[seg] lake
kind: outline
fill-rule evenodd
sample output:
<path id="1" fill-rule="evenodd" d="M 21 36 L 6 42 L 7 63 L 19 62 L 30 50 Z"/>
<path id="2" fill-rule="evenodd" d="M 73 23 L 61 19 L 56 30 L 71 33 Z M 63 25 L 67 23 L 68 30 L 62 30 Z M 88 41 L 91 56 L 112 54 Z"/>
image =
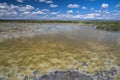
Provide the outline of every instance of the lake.
<path id="1" fill-rule="evenodd" d="M 0 76 L 5 78 L 7 80 L 22 80 L 25 75 L 31 76 L 34 71 L 36 70 L 40 71 L 41 74 L 45 74 L 47 72 L 51 72 L 57 70 L 65 71 L 63 70 L 73 69 L 78 70 L 78 69 L 82 72 L 89 72 L 94 74 L 98 71 L 105 70 L 109 70 L 113 68 L 115 68 L 118 72 L 118 76 L 119 78 L 120 72 L 120 32 L 113 32 L 101 30 L 97 30 L 95 26 L 82 26 L 75 24 L 63 24 L 61 23 L 57 24 L 57 23 L 52 24 L 46 23 L 48 24 L 30 23 L 0 23 Z"/>

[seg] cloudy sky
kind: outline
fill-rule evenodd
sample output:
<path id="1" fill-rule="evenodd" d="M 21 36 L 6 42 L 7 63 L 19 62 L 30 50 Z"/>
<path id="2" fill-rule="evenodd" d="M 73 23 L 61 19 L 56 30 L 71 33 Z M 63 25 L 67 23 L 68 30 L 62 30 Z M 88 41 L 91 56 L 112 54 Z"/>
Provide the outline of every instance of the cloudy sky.
<path id="1" fill-rule="evenodd" d="M 45 19 L 52 20 L 94 20 L 98 19 L 105 20 L 120 20 L 120 0 L 0 0 L 0 19 L 26 19 L 43 20 L 47 20 Z"/>

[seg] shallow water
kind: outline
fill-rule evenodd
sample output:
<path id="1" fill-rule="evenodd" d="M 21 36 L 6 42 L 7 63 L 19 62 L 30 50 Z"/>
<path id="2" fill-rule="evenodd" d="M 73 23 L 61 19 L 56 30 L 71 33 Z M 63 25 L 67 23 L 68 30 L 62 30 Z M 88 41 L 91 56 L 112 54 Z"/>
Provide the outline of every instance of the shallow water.
<path id="1" fill-rule="evenodd" d="M 11 23 L 13 24 L 7 23 L 0 23 L 0 27 L 3 31 L 0 32 L 0 75 L 5 78 L 11 80 L 22 80 L 25 75 L 31 76 L 33 71 L 36 70 L 40 71 L 42 75 L 43 74 L 47 72 L 53 71 L 57 69 L 63 70 L 72 69 L 79 69 L 84 72 L 84 71 L 94 73 L 96 73 L 96 71 L 104 70 L 108 70 L 114 67 L 118 70 L 119 73 L 120 69 L 120 61 L 119 63 L 120 57 L 120 32 L 111 32 L 99 30 L 96 29 L 96 26 L 82 26 L 71 24 L 41 24 L 33 23 L 35 24 L 27 23 L 26 24 L 20 23 Z"/>

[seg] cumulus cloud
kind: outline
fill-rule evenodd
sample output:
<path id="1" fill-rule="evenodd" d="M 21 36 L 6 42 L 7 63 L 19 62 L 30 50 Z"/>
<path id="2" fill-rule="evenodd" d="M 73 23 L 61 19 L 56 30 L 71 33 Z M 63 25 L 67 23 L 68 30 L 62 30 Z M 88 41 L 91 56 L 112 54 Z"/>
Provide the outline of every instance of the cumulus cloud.
<path id="1" fill-rule="evenodd" d="M 25 1 L 21 0 L 17 0 L 17 2 L 23 3 Z"/>
<path id="2" fill-rule="evenodd" d="M 54 2 L 51 0 L 46 0 L 45 3 L 50 4 Z"/>
<path id="3" fill-rule="evenodd" d="M 18 8 L 17 6 L 9 5 L 6 3 L 0 3 L 0 18 L 3 17 L 3 18 L 6 17 L 6 18 L 10 16 L 12 17 L 18 15 L 18 11 L 14 10 Z"/>
<path id="4" fill-rule="evenodd" d="M 67 12 L 68 14 L 72 14 L 73 12 L 73 10 L 68 10 Z"/>
<path id="5" fill-rule="evenodd" d="M 90 13 L 88 14 L 82 15 L 82 18 L 85 19 L 94 19 L 98 17 L 99 15 L 100 17 L 100 13 Z"/>
<path id="6" fill-rule="evenodd" d="M 39 0 L 39 2 L 44 2 L 48 4 L 50 4 L 54 2 L 51 0 Z"/>
<path id="7" fill-rule="evenodd" d="M 45 14 L 45 13 L 39 10 L 39 11 L 32 12 L 32 14 L 37 15 L 41 14 Z"/>
<path id="8" fill-rule="evenodd" d="M 109 4 L 103 3 L 101 6 L 101 8 L 108 8 L 109 6 Z"/>
<path id="9" fill-rule="evenodd" d="M 89 9 L 92 10 L 94 10 L 94 8 Z"/>
<path id="10" fill-rule="evenodd" d="M 31 11 L 35 9 L 34 7 L 30 5 L 25 5 L 27 6 L 20 6 L 18 7 L 18 11 L 21 12 Z"/>
<path id="11" fill-rule="evenodd" d="M 82 8 L 83 9 L 87 9 L 84 5 Z"/>
<path id="12" fill-rule="evenodd" d="M 49 13 L 51 11 L 48 9 L 42 9 L 41 11 L 45 13 Z"/>
<path id="13" fill-rule="evenodd" d="M 55 8 L 59 6 L 55 4 L 50 4 L 50 5 L 51 8 Z"/>
<path id="14" fill-rule="evenodd" d="M 93 12 L 99 13 L 102 11 L 100 10 L 96 10 Z"/>
<path id="15" fill-rule="evenodd" d="M 60 13 L 59 11 L 57 12 L 51 12 L 52 15 L 56 15 Z"/>
<path id="16" fill-rule="evenodd" d="M 28 5 L 23 6 L 21 5 L 15 5 L 11 4 L 9 5 L 6 3 L 0 3 L 0 19 L 9 19 L 13 18 L 14 19 L 18 18 L 19 19 L 24 18 L 22 19 L 28 18 L 32 18 L 38 16 L 36 15 L 40 15 L 45 14 L 45 11 L 42 11 L 33 7 L 34 6 Z M 30 17 L 27 17 L 28 16 Z"/>
<path id="17" fill-rule="evenodd" d="M 79 9 L 78 11 L 73 11 L 72 9 L 70 10 L 66 10 L 66 13 L 62 13 L 59 11 L 54 12 L 48 9 L 42 9 L 36 8 L 30 5 L 16 5 L 4 3 L 0 3 L 0 19 L 62 19 L 60 20 L 67 19 L 120 19 L 120 11 L 118 10 L 115 11 L 111 13 L 109 10 L 96 10 L 93 8 L 94 9 L 90 8 L 94 11 L 92 11 L 89 13 L 84 14 L 80 13 Z M 58 5 L 52 4 L 50 4 L 52 8 L 58 7 Z"/>
<path id="18" fill-rule="evenodd" d="M 83 19 L 93 19 L 97 17 L 97 16 L 101 16 L 100 15 L 99 13 L 89 13 L 91 14 L 87 14 L 83 16 Z"/>
<path id="19" fill-rule="evenodd" d="M 107 10 L 105 10 L 101 13 L 103 15 L 107 15 L 111 13 Z"/>
<path id="20" fill-rule="evenodd" d="M 58 18 L 71 19 L 96 19 L 94 18 L 101 15 L 98 13 L 91 13 L 89 14 L 83 14 L 85 15 L 81 14 L 76 15 L 70 14 L 61 14 L 57 15 L 57 19 Z"/>
<path id="21" fill-rule="evenodd" d="M 0 9 L 7 9 L 9 6 L 8 7 L 7 3 L 0 3 Z"/>
<path id="22" fill-rule="evenodd" d="M 39 0 L 39 2 L 45 2 L 45 0 Z"/>
<path id="23" fill-rule="evenodd" d="M 117 4 L 116 7 L 119 8 L 120 8 L 120 4 Z"/>
<path id="24" fill-rule="evenodd" d="M 77 14 L 61 14 L 63 13 L 56 15 L 57 20 L 58 19 L 67 19 L 65 20 L 70 19 L 75 19 L 76 20 L 85 19 L 90 20 L 88 19 L 96 20 L 94 19 L 105 20 L 113 20 L 120 19 L 120 11 L 116 11 L 115 13 L 111 13 L 110 11 L 106 10 L 100 11 L 102 10 L 98 10 L 95 12 L 93 12 L 85 14 L 79 14 L 81 13 Z"/>
<path id="25" fill-rule="evenodd" d="M 77 4 L 70 4 L 66 7 L 71 8 L 79 8 L 79 5 Z"/>

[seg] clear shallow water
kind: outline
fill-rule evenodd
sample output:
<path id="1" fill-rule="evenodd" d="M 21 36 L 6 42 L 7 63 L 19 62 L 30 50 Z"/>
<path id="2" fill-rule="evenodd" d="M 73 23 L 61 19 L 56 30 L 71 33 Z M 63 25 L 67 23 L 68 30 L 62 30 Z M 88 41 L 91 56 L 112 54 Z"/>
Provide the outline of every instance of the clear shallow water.
<path id="1" fill-rule="evenodd" d="M 24 75 L 32 75 L 33 70 L 38 70 L 42 73 L 44 73 L 47 71 L 52 71 L 56 69 L 65 70 L 72 68 L 77 69 L 75 68 L 80 68 L 81 71 L 85 71 L 94 73 L 97 71 L 110 69 L 114 67 L 118 69 L 119 72 L 119 66 L 118 68 L 120 57 L 120 33 L 118 32 L 111 32 L 99 30 L 98 29 L 97 31 L 95 26 L 92 27 L 88 26 L 80 26 L 72 24 L 26 24 L 20 23 L 18 24 L 14 23 L 8 27 L 9 23 L 7 24 L 0 24 L 0 26 L 6 27 L 5 31 L 1 32 L 0 35 L 0 41 L 1 39 L 0 46 L 0 71 L 1 69 L 0 75 L 5 76 L 11 80 L 15 78 L 19 80 L 23 79 Z M 17 25 L 19 26 L 19 29 L 16 29 Z M 87 66 L 83 65 L 85 64 L 89 65 Z"/>
<path id="2" fill-rule="evenodd" d="M 69 37 L 73 37 L 73 39 L 81 39 L 85 40 L 84 39 L 89 41 L 90 40 L 103 42 L 104 41 L 109 43 L 109 42 L 113 43 L 113 44 L 117 42 L 117 43 L 119 43 L 120 37 L 120 32 L 111 32 L 99 30 L 96 30 L 96 26 L 91 26 L 93 27 L 87 26 L 76 26 L 68 24 L 69 25 L 63 24 L 58 24 L 60 25 L 56 24 L 22 24 L 21 22 L 21 27 L 19 23 L 17 27 L 17 24 L 14 23 L 10 26 L 8 25 L 10 24 L 4 24 L 1 26 L 9 27 L 7 26 L 11 27 L 14 27 L 10 29 L 9 28 L 5 28 L 9 30 L 6 30 L 6 32 L 3 31 L 0 35 L 0 39 L 7 38 L 5 39 L 10 38 L 12 38 L 22 36 L 27 36 L 25 37 L 29 36 L 27 37 L 32 36 L 30 37 L 38 35 L 46 34 L 50 35 L 48 34 L 59 35 L 63 35 Z M 13 31 L 15 26 L 15 28 L 18 27 L 23 29 L 19 30 L 18 28 L 18 32 L 16 29 L 16 32 L 12 32 L 12 29 Z M 116 44 L 118 45 L 120 44 L 118 44 Z"/>

